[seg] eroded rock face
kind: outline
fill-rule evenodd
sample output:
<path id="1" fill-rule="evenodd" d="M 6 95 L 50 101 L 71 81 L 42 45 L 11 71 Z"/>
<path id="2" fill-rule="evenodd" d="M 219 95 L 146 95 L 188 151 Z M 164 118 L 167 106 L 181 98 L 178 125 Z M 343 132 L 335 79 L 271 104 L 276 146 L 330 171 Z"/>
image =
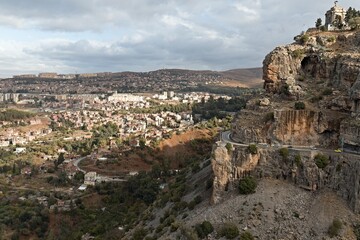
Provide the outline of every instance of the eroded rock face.
<path id="1" fill-rule="evenodd" d="M 360 33 L 356 32 L 352 32 L 340 35 L 336 38 L 332 36 L 316 36 L 316 41 L 310 41 L 305 45 L 295 43 L 276 48 L 266 56 L 263 62 L 263 71 L 264 87 L 268 93 L 282 93 L 288 90 L 287 94 L 297 94 L 302 91 L 300 86 L 303 79 L 307 77 L 311 77 L 318 80 L 322 79 L 330 82 L 333 87 L 344 89 L 342 90 L 351 88 L 359 77 L 360 71 L 360 63 L 358 59 L 360 58 L 359 50 Z M 360 89 L 356 84 L 356 89 Z"/>
<path id="2" fill-rule="evenodd" d="M 243 177 L 248 173 L 254 170 L 258 163 L 260 158 L 260 154 L 250 154 L 246 148 L 237 148 L 236 147 L 234 151 L 230 151 L 226 148 L 224 143 L 218 142 L 214 147 L 211 161 L 214 174 L 213 190 L 211 199 L 211 203 L 214 204 L 218 203 L 220 201 L 224 191 L 233 189 L 235 180 L 239 179 Z"/>
<path id="3" fill-rule="evenodd" d="M 288 45 L 275 48 L 272 52 L 268 54 L 263 62 L 263 78 L 265 82 L 263 87 L 269 92 L 280 92 L 282 87 L 288 82 L 289 83 L 294 82 L 296 75 L 299 71 L 301 66 L 301 57 L 304 47 L 299 45 Z"/>

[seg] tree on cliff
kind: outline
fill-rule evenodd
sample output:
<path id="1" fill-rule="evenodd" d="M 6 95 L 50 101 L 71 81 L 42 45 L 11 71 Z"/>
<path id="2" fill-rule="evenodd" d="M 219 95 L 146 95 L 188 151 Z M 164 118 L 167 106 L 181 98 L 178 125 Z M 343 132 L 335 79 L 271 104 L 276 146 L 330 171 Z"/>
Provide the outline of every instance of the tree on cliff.
<path id="1" fill-rule="evenodd" d="M 360 17 L 360 11 L 358 11 L 354 8 L 350 7 L 349 8 L 346 13 L 345 18 L 345 22 L 350 23 L 350 20 L 357 17 Z"/>
<path id="2" fill-rule="evenodd" d="M 315 26 L 318 30 L 322 25 L 322 19 L 320 18 L 319 17 L 315 23 Z"/>

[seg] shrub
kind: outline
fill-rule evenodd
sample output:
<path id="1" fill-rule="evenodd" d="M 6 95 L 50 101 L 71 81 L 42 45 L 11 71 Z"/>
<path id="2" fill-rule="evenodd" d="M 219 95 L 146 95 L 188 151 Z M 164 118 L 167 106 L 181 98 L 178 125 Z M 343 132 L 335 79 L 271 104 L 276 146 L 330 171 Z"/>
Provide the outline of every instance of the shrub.
<path id="1" fill-rule="evenodd" d="M 305 34 L 304 34 L 300 37 L 300 41 L 302 44 L 306 44 L 309 40 L 309 35 Z"/>
<path id="2" fill-rule="evenodd" d="M 333 90 L 329 88 L 326 88 L 322 93 L 322 95 L 327 96 L 332 94 L 333 92 Z"/>
<path id="3" fill-rule="evenodd" d="M 148 231 L 146 229 L 142 228 L 135 230 L 135 232 L 133 234 L 132 239 L 135 240 L 140 240 L 145 239 L 143 238 L 147 235 Z"/>
<path id="4" fill-rule="evenodd" d="M 305 103 L 303 102 L 295 102 L 294 106 L 296 110 L 301 110 L 305 109 Z"/>
<path id="5" fill-rule="evenodd" d="M 318 167 L 319 168 L 323 169 L 324 168 L 329 164 L 329 158 L 326 156 L 322 154 L 317 154 L 314 159 L 315 163 Z"/>
<path id="6" fill-rule="evenodd" d="M 339 235 L 340 231 L 342 228 L 342 222 L 338 219 L 334 219 L 332 223 L 329 227 L 328 231 L 328 235 L 331 237 L 334 237 Z"/>
<path id="7" fill-rule="evenodd" d="M 228 144 L 227 142 L 225 146 L 228 152 L 228 154 L 230 154 L 232 150 L 232 144 L 228 142 Z"/>
<path id="8" fill-rule="evenodd" d="M 332 43 L 330 42 L 335 42 L 336 38 L 333 36 L 331 36 L 327 38 L 327 42 Z"/>
<path id="9" fill-rule="evenodd" d="M 240 235 L 240 240 L 254 240 L 254 238 L 252 234 L 250 232 L 246 231 L 244 232 Z"/>
<path id="10" fill-rule="evenodd" d="M 289 154 L 289 152 L 288 148 L 281 148 L 279 151 L 280 156 L 281 156 L 284 161 L 287 161 Z"/>
<path id="11" fill-rule="evenodd" d="M 274 121 L 275 117 L 274 119 L 274 112 L 270 112 L 266 114 L 263 119 L 265 121 L 263 122 Z"/>
<path id="12" fill-rule="evenodd" d="M 238 188 L 241 195 L 242 194 L 248 194 L 255 193 L 255 190 L 257 186 L 257 184 L 256 180 L 252 177 L 246 177 L 242 179 L 240 179 Z"/>
<path id="13" fill-rule="evenodd" d="M 289 86 L 288 85 L 284 85 L 282 86 L 281 86 L 280 90 L 280 94 L 283 94 L 289 96 L 290 95 Z"/>
<path id="14" fill-rule="evenodd" d="M 301 156 L 298 154 L 297 154 L 294 159 L 296 166 L 298 167 L 302 166 Z"/>
<path id="15" fill-rule="evenodd" d="M 212 225 L 209 221 L 205 221 L 200 224 L 196 224 L 195 226 L 195 230 L 200 239 L 207 237 L 206 236 L 214 231 L 214 229 Z"/>
<path id="16" fill-rule="evenodd" d="M 318 102 L 324 98 L 321 96 L 314 96 L 310 98 L 310 102 L 314 103 L 317 102 Z"/>
<path id="17" fill-rule="evenodd" d="M 257 148 L 256 144 L 250 144 L 248 147 L 249 152 L 252 154 L 257 154 Z"/>
<path id="18" fill-rule="evenodd" d="M 236 238 L 239 234 L 239 231 L 236 225 L 232 223 L 225 223 L 221 228 L 219 231 L 220 238 L 221 237 L 226 237 L 228 239 L 232 239 Z"/>
<path id="19" fill-rule="evenodd" d="M 299 58 L 304 54 L 304 50 L 302 49 L 297 49 L 295 50 L 291 53 L 291 56 L 294 58 Z"/>

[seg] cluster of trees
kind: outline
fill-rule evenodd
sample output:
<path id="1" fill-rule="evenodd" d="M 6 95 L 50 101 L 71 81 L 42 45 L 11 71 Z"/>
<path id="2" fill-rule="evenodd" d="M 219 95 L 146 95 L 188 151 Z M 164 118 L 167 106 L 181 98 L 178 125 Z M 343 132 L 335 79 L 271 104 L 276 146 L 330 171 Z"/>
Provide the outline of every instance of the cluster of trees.
<path id="1" fill-rule="evenodd" d="M 43 239 L 48 229 L 49 213 L 47 209 L 43 206 L 37 203 L 30 201 L 24 201 L 10 202 L 9 198 L 2 198 L 0 202 L 0 226 L 4 225 L 14 231 L 11 239 L 19 239 L 21 235 L 27 238 L 36 234 L 39 239 Z M 0 230 L 0 238 L 3 237 Z"/>
<path id="2" fill-rule="evenodd" d="M 264 90 L 260 88 L 247 89 L 249 88 L 231 87 L 220 86 L 202 85 L 200 84 L 196 87 L 189 87 L 182 90 L 185 92 L 206 92 L 216 94 L 223 94 L 231 96 L 254 95 L 259 94 Z"/>
<path id="3" fill-rule="evenodd" d="M 345 20 L 345 22 L 349 23 L 351 20 L 352 19 L 357 18 L 355 17 L 360 17 L 360 11 L 356 10 L 355 8 L 349 7 L 349 8 L 346 13 Z"/>
<path id="4" fill-rule="evenodd" d="M 34 116 L 34 114 L 29 112 L 21 111 L 14 109 L 7 109 L 7 110 L 0 112 L 0 121 L 7 121 L 20 120 L 29 118 Z"/>
<path id="5" fill-rule="evenodd" d="M 215 99 L 211 96 L 207 102 L 203 99 L 200 103 L 194 104 L 192 111 L 192 114 L 200 114 L 203 119 L 210 119 L 215 117 L 218 118 L 225 118 L 229 113 L 230 112 L 237 112 L 246 107 L 246 100 L 242 98 L 232 98 L 229 100 L 222 98 Z"/>

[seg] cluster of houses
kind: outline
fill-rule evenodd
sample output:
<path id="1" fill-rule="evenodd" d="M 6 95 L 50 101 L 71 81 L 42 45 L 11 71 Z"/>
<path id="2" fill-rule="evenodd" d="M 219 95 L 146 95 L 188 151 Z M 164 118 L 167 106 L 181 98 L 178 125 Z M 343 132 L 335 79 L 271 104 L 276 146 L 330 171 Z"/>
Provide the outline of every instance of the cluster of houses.
<path id="1" fill-rule="evenodd" d="M 0 147 L 7 147 L 11 145 L 24 145 L 37 139 L 48 135 L 52 132 L 52 129 L 45 125 L 40 124 L 36 124 L 36 127 L 35 125 L 31 125 L 26 127 L 12 127 L 4 128 L 0 133 Z"/>
<path id="2" fill-rule="evenodd" d="M 71 122 L 75 128 L 79 128 L 86 127 L 89 131 L 95 127 L 100 126 L 109 122 L 115 123 L 119 129 L 118 136 L 124 138 L 136 135 L 141 135 L 148 140 L 157 140 L 163 137 L 163 135 L 176 130 L 181 131 L 194 124 L 191 113 L 186 113 L 186 112 L 179 114 L 169 111 L 150 114 L 116 114 L 114 115 L 109 112 L 89 111 L 86 110 L 82 111 L 74 111 L 72 112 L 68 111 L 51 114 L 51 120 L 55 122 L 59 127 L 64 125 L 66 123 Z"/>

